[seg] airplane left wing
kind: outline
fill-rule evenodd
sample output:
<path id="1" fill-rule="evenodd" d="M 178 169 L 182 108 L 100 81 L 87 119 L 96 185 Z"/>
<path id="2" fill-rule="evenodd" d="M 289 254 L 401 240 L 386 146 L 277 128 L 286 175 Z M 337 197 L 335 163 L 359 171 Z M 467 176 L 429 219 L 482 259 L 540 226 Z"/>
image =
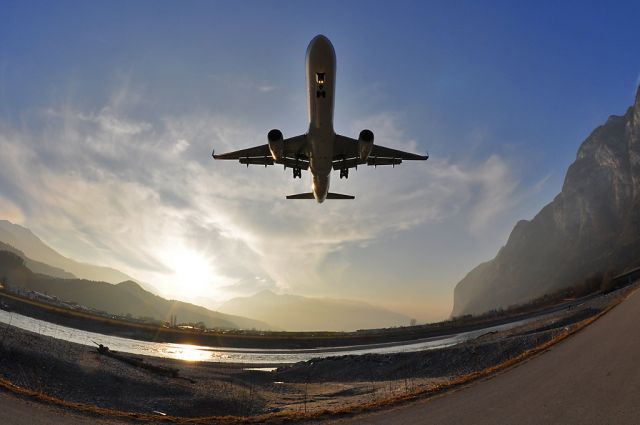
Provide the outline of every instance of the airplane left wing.
<path id="1" fill-rule="evenodd" d="M 270 158 L 271 156 L 268 145 L 267 144 L 254 147 L 217 155 L 213 152 L 212 156 L 216 159 L 231 160 L 237 160 L 243 158 L 268 157 Z"/>
<path id="2" fill-rule="evenodd" d="M 253 147 L 222 154 L 211 153 L 214 159 L 227 160 L 238 160 L 241 164 L 252 165 L 274 165 L 275 163 L 282 164 L 286 167 L 293 168 L 308 169 L 309 165 L 308 160 L 304 152 L 306 141 L 305 135 L 300 135 L 283 140 L 283 151 L 284 157 L 278 161 L 274 161 L 268 144 Z"/>
<path id="3" fill-rule="evenodd" d="M 381 165 L 396 165 L 401 164 L 403 160 L 428 160 L 428 155 L 425 156 L 398 150 L 374 144 L 366 160 L 362 161 L 359 156 L 359 140 L 340 135 L 336 135 L 334 143 L 334 147 L 333 170 L 353 168 L 364 164 L 376 166 Z"/>

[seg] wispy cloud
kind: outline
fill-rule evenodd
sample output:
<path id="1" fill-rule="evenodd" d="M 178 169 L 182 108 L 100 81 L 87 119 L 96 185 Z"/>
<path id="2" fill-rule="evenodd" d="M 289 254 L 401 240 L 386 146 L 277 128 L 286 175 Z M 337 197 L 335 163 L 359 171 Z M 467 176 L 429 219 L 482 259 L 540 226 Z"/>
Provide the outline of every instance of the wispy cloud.
<path id="1" fill-rule="evenodd" d="M 167 295 L 192 299 L 207 297 L 218 299 L 250 293 L 266 288 L 280 288 L 298 292 L 329 285 L 321 268 L 328 255 L 340 253 L 346 265 L 355 248 L 388 234 L 401 233 L 431 223 L 445 224 L 453 217 L 466 217 L 470 232 L 478 234 L 517 202 L 518 178 L 503 158 L 495 155 L 478 164 L 460 163 L 434 157 L 425 164 L 408 164 L 394 169 L 381 167 L 374 171 L 363 166 L 346 182 L 335 178 L 333 191 L 356 194 L 357 202 L 294 202 L 285 200 L 283 195 L 308 190 L 309 180 L 294 181 L 277 168 L 241 167 L 234 163 L 211 161 L 210 151 L 213 146 L 220 150 L 243 148 L 246 140 L 257 140 L 261 131 L 238 118 L 206 113 L 178 116 L 165 116 L 153 122 L 133 118 L 141 97 L 136 91 L 119 90 L 106 105 L 93 113 L 70 107 L 48 109 L 43 115 L 46 126 L 40 131 L 4 127 L 0 133 L 0 146 L 6 166 L 0 168 L 0 214 L 14 221 L 23 222 L 64 253 L 81 260 L 113 266 L 156 285 Z M 419 152 L 416 142 L 408 139 L 398 127 L 394 114 L 383 113 L 352 122 L 354 133 L 365 127 L 375 131 L 377 140 L 389 141 L 390 146 Z M 178 280 L 187 278 L 178 274 L 169 259 L 180 256 L 187 251 L 197 266 L 205 266 L 208 274 L 198 286 Z M 353 284 L 367 285 L 355 276 L 349 277 Z"/>

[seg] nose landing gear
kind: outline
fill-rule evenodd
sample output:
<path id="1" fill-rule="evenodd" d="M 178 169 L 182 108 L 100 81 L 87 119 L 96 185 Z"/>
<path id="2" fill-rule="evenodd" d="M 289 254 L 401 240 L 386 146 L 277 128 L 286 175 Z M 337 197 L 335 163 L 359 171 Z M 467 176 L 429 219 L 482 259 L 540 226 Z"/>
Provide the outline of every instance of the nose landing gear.
<path id="1" fill-rule="evenodd" d="M 347 168 L 343 168 L 341 169 L 340 170 L 340 179 L 344 178 L 347 179 L 348 179 L 349 173 L 349 169 Z"/>
<path id="2" fill-rule="evenodd" d="M 302 169 L 298 167 L 294 167 L 293 170 L 293 178 L 301 178 L 302 172 L 301 174 Z"/>

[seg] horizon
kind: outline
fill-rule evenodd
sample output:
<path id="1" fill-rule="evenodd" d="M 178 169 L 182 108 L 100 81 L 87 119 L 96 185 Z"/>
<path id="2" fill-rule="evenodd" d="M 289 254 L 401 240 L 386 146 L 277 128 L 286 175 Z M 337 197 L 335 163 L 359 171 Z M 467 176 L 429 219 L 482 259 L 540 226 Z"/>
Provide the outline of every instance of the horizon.
<path id="1" fill-rule="evenodd" d="M 566 172 L 583 140 L 610 115 L 621 115 L 632 104 L 640 81 L 640 58 L 625 53 L 634 50 L 634 22 L 640 7 L 630 3 L 602 13 L 606 4 L 518 5 L 494 3 L 491 9 L 469 2 L 452 5 L 403 2 L 403 9 L 380 3 L 373 7 L 327 2 L 345 11 L 327 23 L 297 18 L 310 15 L 313 3 L 284 2 L 277 9 L 266 3 L 228 4 L 176 3 L 94 4 L 30 2 L 1 4 L 0 51 L 0 148 L 6 161 L 0 172 L 0 217 L 28 228 L 55 250 L 74 260 L 111 267 L 157 287 L 160 296 L 201 304 L 210 298 L 214 303 L 267 290 L 304 296 L 359 300 L 426 322 L 442 320 L 451 312 L 454 286 L 475 266 L 494 257 L 519 219 L 530 219 L 560 191 Z M 321 33 L 332 39 L 338 62 L 335 131 L 355 138 L 362 128 L 371 128 L 380 144 L 431 155 L 426 164 L 403 164 L 393 169 L 362 167 L 345 183 L 334 176 L 332 190 L 356 195 L 355 201 L 318 204 L 286 201 L 284 195 L 308 190 L 308 174 L 299 183 L 280 171 L 212 161 L 211 150 L 224 151 L 265 143 L 268 130 L 279 127 L 286 137 L 305 132 L 304 50 L 312 37 Z M 353 24 L 355 14 L 372 25 L 364 32 Z"/>

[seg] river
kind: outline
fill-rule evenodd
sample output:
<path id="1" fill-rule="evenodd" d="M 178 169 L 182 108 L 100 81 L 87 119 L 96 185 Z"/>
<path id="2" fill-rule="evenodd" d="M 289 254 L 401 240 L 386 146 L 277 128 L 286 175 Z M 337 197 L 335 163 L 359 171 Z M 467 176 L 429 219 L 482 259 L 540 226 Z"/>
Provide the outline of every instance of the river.
<path id="1" fill-rule="evenodd" d="M 488 332 L 505 330 L 525 323 L 534 319 L 527 319 L 473 331 L 444 336 L 420 339 L 411 341 L 341 347 L 327 347 L 312 349 L 255 349 L 199 346 L 193 345 L 142 341 L 107 335 L 66 327 L 21 315 L 17 313 L 0 310 L 0 322 L 43 335 L 94 347 L 96 343 L 106 345 L 112 350 L 134 354 L 178 359 L 190 361 L 198 361 L 247 364 L 287 364 L 319 358 L 341 355 L 359 355 L 371 353 L 387 354 L 391 353 L 410 352 L 440 348 L 455 345 L 477 337 Z"/>

